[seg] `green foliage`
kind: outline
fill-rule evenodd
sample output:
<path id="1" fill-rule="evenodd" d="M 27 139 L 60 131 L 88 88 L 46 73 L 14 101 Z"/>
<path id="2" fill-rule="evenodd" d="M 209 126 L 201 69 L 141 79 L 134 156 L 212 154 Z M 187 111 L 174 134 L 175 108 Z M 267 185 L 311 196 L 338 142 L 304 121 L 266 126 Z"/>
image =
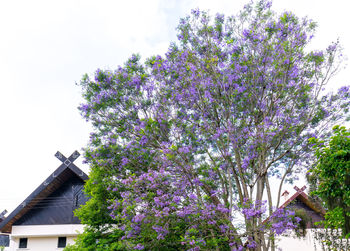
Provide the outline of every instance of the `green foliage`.
<path id="1" fill-rule="evenodd" d="M 306 230 L 309 223 L 313 224 L 312 223 L 312 219 L 307 213 L 304 209 L 299 209 L 295 210 L 295 215 L 293 216 L 300 218 L 300 220 L 297 225 L 299 226 L 294 230 L 297 236 L 300 237 L 305 237 L 307 232 Z"/>
<path id="2" fill-rule="evenodd" d="M 64 251 L 90 251 L 121 250 L 131 250 L 130 245 L 126 242 L 121 241 L 122 237 L 128 229 L 121 230 L 120 217 L 111 217 L 113 212 L 111 208 L 112 201 L 117 198 L 121 198 L 120 194 L 124 191 L 122 187 L 115 184 L 116 170 L 108 165 L 118 165 L 121 161 L 121 156 L 117 153 L 121 150 L 115 146 L 110 146 L 107 148 L 101 146 L 93 150 L 87 148 L 85 154 L 86 160 L 91 164 L 91 169 L 88 180 L 85 185 L 85 193 L 90 197 L 89 201 L 74 213 L 86 226 L 83 233 L 78 236 L 74 245 L 68 245 Z M 185 222 L 174 219 L 169 219 L 169 227 L 171 234 L 167 235 L 165 239 L 159 240 L 156 245 L 145 246 L 146 250 L 177 250 L 181 249 L 176 241 L 185 235 Z M 152 238 L 156 240 L 157 236 L 152 229 L 150 223 L 149 226 L 145 226 L 144 230 L 140 236 L 144 243 L 150 243 Z M 115 163 L 103 163 L 106 156 L 113 154 Z M 130 213 L 136 209 L 130 207 Z"/>
<path id="3" fill-rule="evenodd" d="M 85 185 L 85 192 L 90 198 L 86 204 L 75 211 L 75 215 L 81 220 L 82 224 L 86 225 L 84 231 L 77 239 L 75 245 L 70 245 L 65 248 L 66 251 L 85 250 L 89 251 L 96 250 L 124 250 L 122 246 L 119 242 L 122 234 L 121 230 L 115 227 L 117 221 L 110 217 L 110 209 L 108 209 L 108 200 L 109 200 L 116 195 L 108 190 L 108 177 L 112 176 L 112 170 L 107 170 L 102 167 L 94 164 L 89 175 L 89 179 Z M 87 151 L 86 153 L 88 160 L 91 156 L 91 152 Z"/>
<path id="4" fill-rule="evenodd" d="M 325 218 L 325 227 L 334 229 L 337 228 L 342 225 L 345 220 L 344 217 L 344 209 L 340 207 L 337 207 L 333 209 L 326 213 Z"/>
<path id="5" fill-rule="evenodd" d="M 313 194 L 321 198 L 324 202 L 328 210 L 324 223 L 326 227 L 333 229 L 341 228 L 344 236 L 350 236 L 350 130 L 340 126 L 335 126 L 333 129 L 333 135 L 329 139 L 323 140 L 313 138 L 309 140 L 313 145 L 317 159 L 317 163 L 310 171 L 309 181 L 314 186 L 314 190 Z"/>

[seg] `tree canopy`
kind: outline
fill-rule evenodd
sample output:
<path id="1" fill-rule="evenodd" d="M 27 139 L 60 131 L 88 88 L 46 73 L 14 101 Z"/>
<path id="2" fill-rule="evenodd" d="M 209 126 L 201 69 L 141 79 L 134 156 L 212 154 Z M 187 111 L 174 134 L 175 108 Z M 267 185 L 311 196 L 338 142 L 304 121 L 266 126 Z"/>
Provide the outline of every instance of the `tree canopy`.
<path id="1" fill-rule="evenodd" d="M 315 154 L 318 160 L 315 165 L 310 171 L 309 181 L 315 186 L 313 193 L 318 196 L 324 201 L 328 211 L 324 223 L 327 228 L 336 229 L 342 229 L 342 237 L 346 236 L 350 239 L 350 130 L 340 126 L 335 126 L 333 129 L 333 135 L 330 137 L 323 140 L 313 138 L 309 140 L 314 144 Z"/>
<path id="2" fill-rule="evenodd" d="M 193 10 L 190 16 L 181 19 L 178 28 L 178 43 L 172 43 L 164 56 L 154 56 L 142 63 L 138 55 L 134 55 L 122 66 L 115 70 L 97 70 L 94 77 L 85 76 L 80 83 L 85 101 L 79 108 L 82 115 L 95 126 L 85 153 L 93 171 L 98 168 L 100 177 L 88 185 L 104 186 L 108 194 L 106 203 L 113 225 L 104 234 L 117 232 L 114 239 L 122 250 L 179 250 L 266 250 L 275 248 L 274 236 L 296 227 L 294 213 L 287 210 L 277 210 L 282 184 L 295 178 L 308 166 L 311 152 L 309 137 L 323 137 L 332 124 L 342 120 L 349 106 L 349 87 L 343 87 L 336 93 L 324 93 L 324 88 L 332 76 L 337 72 L 341 58 L 339 45 L 335 42 L 324 50 L 311 51 L 307 47 L 313 36 L 316 24 L 306 18 L 299 18 L 290 12 L 277 14 L 272 11 L 270 2 L 260 1 L 255 4 L 248 4 L 237 15 L 226 17 L 218 13 L 213 19 L 206 11 Z M 273 194 L 270 187 L 279 181 L 279 194 Z M 94 229 L 93 222 L 87 222 Z"/>

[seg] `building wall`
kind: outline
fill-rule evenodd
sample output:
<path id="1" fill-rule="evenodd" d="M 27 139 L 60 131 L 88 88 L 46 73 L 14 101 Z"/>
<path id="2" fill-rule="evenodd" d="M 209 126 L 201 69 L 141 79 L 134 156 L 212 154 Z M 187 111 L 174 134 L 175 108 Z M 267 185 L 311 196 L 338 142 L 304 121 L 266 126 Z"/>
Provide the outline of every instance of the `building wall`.
<path id="1" fill-rule="evenodd" d="M 10 243 L 9 251 L 19 251 L 23 250 L 42 251 L 54 251 L 63 250 L 63 248 L 59 248 L 57 247 L 58 241 L 58 236 L 56 237 L 29 237 L 28 240 L 27 244 L 27 248 L 18 248 L 19 246 L 19 237 L 15 237 L 11 238 Z M 67 245 L 70 244 L 74 244 L 74 239 L 77 237 L 67 237 Z"/>
<path id="2" fill-rule="evenodd" d="M 12 233 L 10 239 L 10 246 L 8 250 L 11 251 L 32 250 L 33 251 L 52 251 L 63 250 L 63 248 L 58 248 L 58 237 L 66 237 L 66 244 L 74 244 L 74 241 L 78 234 L 83 232 L 84 225 L 80 224 L 63 224 L 59 225 L 34 225 L 16 226 L 12 226 Z M 19 248 L 19 242 L 20 238 L 27 238 L 27 248 Z"/>
<path id="3" fill-rule="evenodd" d="M 12 226 L 12 231 L 11 236 L 14 237 L 40 237 L 61 236 L 77 236 L 78 233 L 82 233 L 84 228 L 84 225 L 80 224 L 61 224 L 59 225 L 34 225 L 16 226 Z"/>

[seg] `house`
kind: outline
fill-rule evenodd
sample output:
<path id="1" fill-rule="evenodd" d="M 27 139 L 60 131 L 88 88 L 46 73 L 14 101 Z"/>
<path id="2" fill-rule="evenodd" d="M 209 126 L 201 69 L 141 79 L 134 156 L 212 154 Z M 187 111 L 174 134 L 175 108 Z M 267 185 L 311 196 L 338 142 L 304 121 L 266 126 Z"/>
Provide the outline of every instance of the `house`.
<path id="1" fill-rule="evenodd" d="M 7 251 L 9 246 L 9 236 L 6 234 L 0 234 L 0 251 L 6 250 Z M 0 214 L 0 223 L 5 219 L 5 215 L 7 212 L 7 210 L 5 210 L 1 213 Z M 2 247 L 3 249 L 3 250 L 1 249 Z"/>
<path id="2" fill-rule="evenodd" d="M 68 244 L 74 243 L 74 239 L 78 233 L 83 231 L 83 226 L 77 217 L 75 217 L 73 211 L 85 203 L 88 199 L 83 191 L 84 183 L 89 177 L 73 163 L 80 155 L 76 150 L 68 159 L 58 151 L 55 156 L 63 163 L 46 179 L 12 212 L 0 222 L 0 234 L 10 235 L 9 244 L 9 250 L 29 250 L 40 251 L 61 250 Z"/>
<path id="3" fill-rule="evenodd" d="M 315 231 L 322 231 L 323 227 L 320 225 L 315 225 L 315 222 L 323 221 L 326 212 L 323 207 L 316 202 L 311 199 L 304 191 L 307 188 L 304 186 L 300 189 L 296 186 L 293 188 L 297 191 L 293 195 L 288 198 L 289 193 L 286 191 L 281 195 L 285 198 L 285 202 L 278 208 L 284 208 L 295 211 L 297 216 L 303 220 L 299 224 L 304 226 L 304 230 L 299 231 L 300 235 L 301 236 L 297 237 L 296 233 L 291 231 L 288 234 L 278 238 L 279 239 L 277 243 L 278 247 L 285 251 L 291 251 L 300 250 L 307 251 L 322 250 L 320 244 L 314 239 L 315 235 Z"/>

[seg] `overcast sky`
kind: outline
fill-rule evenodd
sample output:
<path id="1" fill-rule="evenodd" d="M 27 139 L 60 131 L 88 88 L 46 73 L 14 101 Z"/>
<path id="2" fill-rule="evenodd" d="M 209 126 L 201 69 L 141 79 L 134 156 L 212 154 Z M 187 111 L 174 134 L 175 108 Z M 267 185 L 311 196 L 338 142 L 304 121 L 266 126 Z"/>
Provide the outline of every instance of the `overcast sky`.
<path id="1" fill-rule="evenodd" d="M 86 145 L 91 128 L 79 114 L 77 107 L 82 101 L 79 88 L 76 84 L 84 73 L 92 74 L 97 68 L 113 69 L 122 64 L 133 53 L 139 53 L 143 59 L 155 54 L 164 54 L 170 42 L 176 40 L 176 27 L 180 18 L 185 16 L 194 8 L 209 10 L 212 15 L 219 12 L 227 15 L 237 13 L 247 1 L 237 0 L 179 0 L 152 0 L 106 1 L 70 0 L 66 1 L 0 0 L 0 111 L 1 115 L 0 130 L 0 214 L 3 209 L 11 211 L 20 203 L 61 164 L 54 156 L 58 149 L 67 157 L 75 150 L 80 150 Z M 339 38 L 346 55 L 350 55 L 350 19 L 348 1 L 343 0 L 274 0 L 273 9 L 277 11 L 290 10 L 301 16 L 307 16 L 318 22 L 319 27 L 312 46 L 320 49 Z M 349 84 L 349 70 L 347 67 L 330 83 L 335 86 Z M 75 163 L 88 174 L 89 167 L 81 164 L 81 156 Z"/>

